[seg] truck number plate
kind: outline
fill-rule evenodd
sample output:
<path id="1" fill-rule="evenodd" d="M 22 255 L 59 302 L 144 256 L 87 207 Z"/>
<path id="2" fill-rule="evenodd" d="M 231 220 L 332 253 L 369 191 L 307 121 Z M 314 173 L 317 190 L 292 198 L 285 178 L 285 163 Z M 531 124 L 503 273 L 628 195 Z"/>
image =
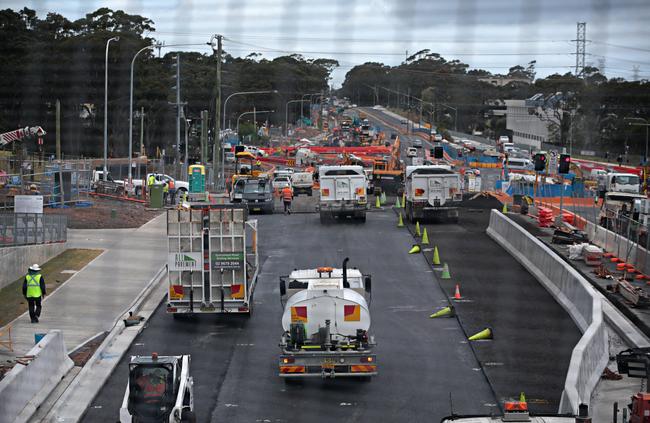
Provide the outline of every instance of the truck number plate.
<path id="1" fill-rule="evenodd" d="M 333 359 L 324 359 L 321 365 L 322 369 L 333 370 L 335 367 L 335 363 Z"/>
<path id="2" fill-rule="evenodd" d="M 215 311 L 215 307 L 202 306 L 200 309 L 202 311 Z"/>
<path id="3" fill-rule="evenodd" d="M 256 211 L 261 211 L 261 208 L 257 207 L 259 208 L 254 208 L 251 210 Z"/>

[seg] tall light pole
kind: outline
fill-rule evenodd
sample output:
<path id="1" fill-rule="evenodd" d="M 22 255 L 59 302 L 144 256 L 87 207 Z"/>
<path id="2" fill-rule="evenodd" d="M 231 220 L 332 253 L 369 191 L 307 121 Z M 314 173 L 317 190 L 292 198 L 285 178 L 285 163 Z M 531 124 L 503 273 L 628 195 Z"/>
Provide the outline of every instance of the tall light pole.
<path id="1" fill-rule="evenodd" d="M 151 50 L 156 46 L 151 45 L 143 48 L 138 51 L 133 57 L 131 62 L 130 73 L 130 84 L 129 117 L 129 130 L 128 169 L 128 188 L 132 187 L 132 176 L 133 136 L 132 129 L 133 131 L 133 103 L 134 81 L 134 64 L 136 59 L 139 54 L 147 50 Z"/>
<path id="2" fill-rule="evenodd" d="M 457 127 L 457 108 L 447 105 L 443 103 L 437 103 L 440 105 L 444 107 L 446 107 L 454 111 L 454 131 L 458 132 Z"/>
<path id="3" fill-rule="evenodd" d="M 108 109 L 107 103 L 108 99 L 108 57 L 109 45 L 111 41 L 119 41 L 119 36 L 110 38 L 106 43 L 105 56 L 105 85 L 104 108 L 104 140 L 103 175 L 103 179 L 107 180 L 108 169 L 107 162 L 108 136 L 108 128 L 107 130 L 108 121 L 107 117 Z"/>
<path id="4" fill-rule="evenodd" d="M 309 93 L 307 94 L 303 94 L 301 98 L 302 99 L 304 99 L 305 96 L 309 96 L 310 98 L 310 106 L 311 104 L 311 98 L 313 95 L 317 95 L 321 93 Z M 301 126 L 302 128 L 302 123 L 304 119 L 304 107 L 302 103 L 301 106 Z M 311 118 L 311 106 L 310 108 L 310 120 Z"/>
<path id="5" fill-rule="evenodd" d="M 223 113 L 223 119 L 222 128 L 225 128 L 226 124 L 226 113 L 228 100 L 232 97 L 237 95 L 241 95 L 264 94 L 276 94 L 279 92 L 276 90 L 262 90 L 258 91 L 254 91 L 236 92 L 231 94 L 226 98 L 224 102 Z"/>
<path id="6" fill-rule="evenodd" d="M 290 100 L 286 103 L 285 108 L 285 137 L 289 138 L 288 137 L 288 108 L 290 103 L 295 103 L 300 102 L 301 104 L 307 100 L 300 99 L 296 99 L 298 100 Z"/>
<path id="7" fill-rule="evenodd" d="M 644 126 L 646 130 L 645 150 L 644 161 L 644 165 L 646 161 L 647 163 L 648 157 L 648 137 L 649 133 L 648 128 L 650 124 L 645 118 L 635 117 L 633 118 L 625 117 L 624 120 L 637 120 L 645 122 L 643 123 L 628 123 L 628 125 L 635 126 Z"/>
<path id="8" fill-rule="evenodd" d="M 276 111 L 272 110 L 263 110 L 261 111 L 255 110 L 251 111 L 248 111 L 241 114 L 239 116 L 237 120 L 237 124 L 236 129 L 237 127 L 237 133 L 239 137 L 239 124 L 241 117 L 251 114 L 255 114 L 272 113 Z"/>

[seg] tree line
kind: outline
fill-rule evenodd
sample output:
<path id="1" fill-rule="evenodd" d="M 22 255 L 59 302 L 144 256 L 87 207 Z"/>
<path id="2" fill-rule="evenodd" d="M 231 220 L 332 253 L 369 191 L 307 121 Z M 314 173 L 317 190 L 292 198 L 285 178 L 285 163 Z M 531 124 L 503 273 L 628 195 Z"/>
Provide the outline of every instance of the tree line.
<path id="1" fill-rule="evenodd" d="M 480 131 L 491 138 L 507 134 L 505 117 L 492 114 L 494 109 L 505 109 L 504 99 L 528 99 L 538 94 L 537 108 L 530 108 L 530 113 L 549 123 L 551 141 L 560 146 L 567 146 L 571 141 L 575 147 L 619 154 L 624 153 L 625 145 L 630 145 L 629 153 L 643 154 L 645 147 L 645 128 L 630 125 L 630 118 L 650 118 L 650 84 L 647 80 L 630 81 L 620 78 L 606 78 L 596 67 L 587 66 L 579 77 L 571 73 L 557 74 L 535 79 L 535 62 L 512 66 L 504 77 L 512 82 L 502 86 L 495 86 L 487 81 L 496 75 L 481 69 L 469 69 L 469 65 L 457 60 L 447 60 L 439 54 L 422 49 L 397 66 L 389 66 L 382 63 L 370 62 L 352 68 L 347 74 L 338 95 L 350 98 L 353 103 L 366 106 L 378 104 L 409 111 L 416 121 L 421 114 L 424 121 L 434 121 L 444 129 L 453 129 L 455 125 L 463 132 Z"/>
<path id="2" fill-rule="evenodd" d="M 6 9 L 0 12 L 0 133 L 27 126 L 42 126 L 47 132 L 43 148 L 47 154 L 55 151 L 55 104 L 58 99 L 61 104 L 62 148 L 65 154 L 73 156 L 97 156 L 103 154 L 105 48 L 108 39 L 119 35 L 119 41 L 110 43 L 108 59 L 108 124 L 109 156 L 125 157 L 128 150 L 130 72 L 131 61 L 138 50 L 156 44 L 154 21 L 145 17 L 107 8 L 100 8 L 80 19 L 72 21 L 57 13 L 49 13 L 42 19 L 33 10 L 26 8 L 19 11 Z M 144 109 L 144 145 L 150 155 L 176 142 L 176 108 L 175 75 L 176 55 L 180 55 L 181 101 L 187 103 L 184 107 L 185 116 L 191 121 L 190 145 L 197 146 L 200 132 L 200 115 L 202 110 L 209 110 L 209 128 L 214 128 L 216 93 L 216 54 L 206 45 L 207 53 L 176 51 L 166 48 L 145 50 L 136 58 L 134 70 L 134 122 L 133 127 L 134 151 L 139 151 L 140 109 Z M 222 103 L 230 93 L 245 91 L 278 91 L 270 94 L 234 97 L 228 102 L 226 119 L 234 128 L 238 114 L 248 110 L 275 110 L 271 115 L 262 115 L 274 126 L 284 125 L 285 104 L 290 99 L 301 98 L 303 93 L 313 93 L 327 90 L 331 71 L 339 64 L 331 59 L 308 59 L 298 55 L 289 55 L 267 60 L 254 53 L 246 57 L 233 57 L 226 49 L 222 56 Z M 33 152 L 37 148 L 34 140 L 20 145 Z M 299 116 L 299 104 L 292 103 L 292 117 Z"/>

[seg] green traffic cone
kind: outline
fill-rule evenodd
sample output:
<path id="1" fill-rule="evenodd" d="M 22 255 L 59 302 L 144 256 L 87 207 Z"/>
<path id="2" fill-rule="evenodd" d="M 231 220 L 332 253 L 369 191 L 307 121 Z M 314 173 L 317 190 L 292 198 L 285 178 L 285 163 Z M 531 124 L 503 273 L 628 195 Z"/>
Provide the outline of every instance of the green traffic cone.
<path id="1" fill-rule="evenodd" d="M 447 306 L 434 313 L 430 315 L 430 318 L 449 317 L 449 318 L 454 316 L 455 314 L 455 310 L 453 306 Z"/>
<path id="2" fill-rule="evenodd" d="M 421 236 L 421 232 L 419 222 L 418 220 L 416 223 L 415 233 L 416 231 L 416 236 L 420 237 Z"/>
<path id="3" fill-rule="evenodd" d="M 399 219 L 397 227 L 404 227 L 404 225 L 402 215 L 403 214 L 399 213 Z"/>
<path id="4" fill-rule="evenodd" d="M 469 337 L 468 340 L 473 341 L 480 340 L 493 339 L 493 334 L 492 329 L 488 327 L 488 328 L 485 329 Z"/>
<path id="5" fill-rule="evenodd" d="M 422 245 L 429 245 L 429 241 L 426 227 L 425 227 L 423 232 L 422 239 Z"/>
<path id="6" fill-rule="evenodd" d="M 387 199 L 386 200 L 386 195 L 383 191 L 380 195 L 380 202 L 382 205 L 386 203 Z"/>
<path id="7" fill-rule="evenodd" d="M 396 199 L 395 207 L 397 208 L 401 208 L 402 207 L 398 196 Z"/>
<path id="8" fill-rule="evenodd" d="M 445 263 L 442 270 L 441 279 L 451 279 L 449 268 L 447 264 L 448 263 Z"/>
<path id="9" fill-rule="evenodd" d="M 405 191 L 402 196 L 402 207 L 404 208 L 406 204 L 405 195 Z"/>
<path id="10" fill-rule="evenodd" d="M 503 204 L 502 213 L 504 214 L 508 213 L 508 211 L 507 204 L 505 203 Z"/>
<path id="11" fill-rule="evenodd" d="M 416 254 L 420 252 L 421 250 L 419 245 L 415 244 L 410 250 L 408 253 L 409 254 Z"/>
<path id="12" fill-rule="evenodd" d="M 520 395 L 519 402 L 524 402 L 525 404 L 526 400 L 526 399 L 523 391 L 522 393 L 521 391 Z"/>
<path id="13" fill-rule="evenodd" d="M 376 200 L 375 205 L 376 208 L 381 208 L 380 200 L 379 196 L 376 196 Z"/>
<path id="14" fill-rule="evenodd" d="M 439 256 L 439 254 L 437 246 L 434 247 L 433 260 L 433 265 L 439 265 L 441 264 Z"/>

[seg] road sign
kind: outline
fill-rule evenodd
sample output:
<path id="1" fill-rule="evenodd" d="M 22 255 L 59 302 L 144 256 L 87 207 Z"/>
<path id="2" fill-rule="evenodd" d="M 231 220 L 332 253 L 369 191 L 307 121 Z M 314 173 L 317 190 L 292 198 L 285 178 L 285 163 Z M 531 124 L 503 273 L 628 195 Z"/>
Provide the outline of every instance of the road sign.
<path id="1" fill-rule="evenodd" d="M 549 155 L 548 174 L 551 175 L 557 175 L 559 162 L 559 156 L 557 152 L 557 151 L 552 150 Z"/>

